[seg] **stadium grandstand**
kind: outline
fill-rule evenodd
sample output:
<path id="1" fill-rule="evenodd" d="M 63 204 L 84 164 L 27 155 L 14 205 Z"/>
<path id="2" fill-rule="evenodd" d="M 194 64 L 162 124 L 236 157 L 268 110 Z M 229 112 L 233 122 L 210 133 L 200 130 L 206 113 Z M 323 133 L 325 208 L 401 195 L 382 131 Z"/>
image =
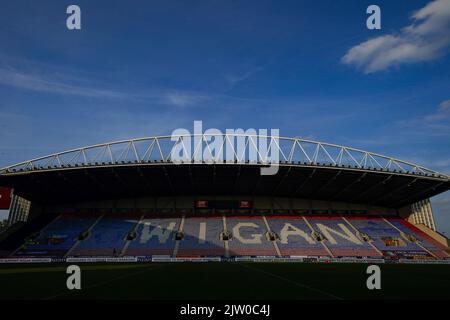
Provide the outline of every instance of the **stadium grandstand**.
<path id="1" fill-rule="evenodd" d="M 183 259 L 210 258 L 230 260 L 238 258 L 305 259 L 367 259 L 441 261 L 450 259 L 450 251 L 447 238 L 438 232 L 429 198 L 450 189 L 450 177 L 419 165 L 362 150 L 304 139 L 241 134 L 206 135 L 162 136 L 114 142 L 71 150 L 19 163 L 0 170 L 0 186 L 12 191 L 8 229 L 0 234 L 0 254 L 3 259 L 67 259 L 100 257 L 144 259 Z M 256 149 L 261 139 L 267 139 L 270 152 L 280 155 L 276 163 Z M 173 161 L 173 150 L 181 147 L 195 151 L 181 161 Z M 261 175 L 260 169 L 275 165 L 278 169 L 275 175 Z M 220 152 L 211 152 L 211 140 L 220 141 Z M 231 150 L 231 156 L 221 159 L 224 148 Z M 245 149 L 238 151 L 237 142 L 240 138 L 244 143 Z"/>

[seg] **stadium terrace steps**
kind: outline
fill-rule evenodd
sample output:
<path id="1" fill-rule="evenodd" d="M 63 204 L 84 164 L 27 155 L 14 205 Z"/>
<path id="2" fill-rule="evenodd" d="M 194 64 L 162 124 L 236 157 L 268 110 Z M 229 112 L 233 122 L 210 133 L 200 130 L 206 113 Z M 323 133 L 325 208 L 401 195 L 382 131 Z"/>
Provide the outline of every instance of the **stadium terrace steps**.
<path id="1" fill-rule="evenodd" d="M 91 235 L 91 231 L 95 226 L 103 217 L 105 215 L 101 215 L 91 223 L 87 229 L 88 230 L 83 231 L 80 233 L 75 242 L 70 249 L 68 249 L 65 255 L 65 256 L 72 255 L 72 252 L 75 251 L 78 246 L 81 242 L 81 241 L 86 239 Z M 80 238 L 80 237 L 86 237 L 81 239 Z"/>
<path id="2" fill-rule="evenodd" d="M 276 256 L 277 254 L 273 243 L 266 238 L 266 235 L 268 231 L 266 226 L 261 216 L 255 216 L 245 217 L 240 216 L 236 217 L 226 217 L 227 229 L 233 234 L 232 238 L 229 242 L 229 252 L 230 256 Z"/>
<path id="3" fill-rule="evenodd" d="M 431 229 L 427 226 L 421 223 L 416 225 L 411 224 L 411 227 L 417 229 L 422 232 L 427 236 L 432 239 L 436 242 L 441 246 L 443 247 L 446 252 L 450 253 L 450 247 L 449 249 L 450 241 L 446 236 L 439 232 Z"/>
<path id="4" fill-rule="evenodd" d="M 154 218 L 145 216 L 139 223 L 136 229 L 137 237 L 129 245 L 127 249 L 123 254 L 130 256 L 142 256 L 161 255 L 172 256 L 176 242 L 174 238 L 175 234 L 178 230 L 181 221 L 181 217 L 167 218 L 159 218 L 161 217 Z"/>
<path id="5" fill-rule="evenodd" d="M 78 246 L 69 254 L 75 256 L 84 256 L 119 255 L 122 251 L 123 246 L 124 248 L 127 233 L 132 230 L 138 221 L 135 216 L 123 216 L 121 217 L 104 217 L 94 225 L 90 231 L 90 235 L 87 239 L 80 241 Z"/>
<path id="6" fill-rule="evenodd" d="M 41 230 L 60 215 L 45 215 L 32 220 L 27 223 L 22 222 L 18 222 L 10 228 L 11 231 L 7 230 L 2 236 L 4 237 L 0 242 L 0 249 L 3 253 L 2 256 L 8 256 L 18 251 L 20 247 L 23 243 L 24 239 L 30 235 Z"/>
<path id="7" fill-rule="evenodd" d="M 185 215 L 182 215 L 180 223 L 180 225 L 177 232 L 179 236 L 182 235 L 183 235 L 185 219 L 186 218 Z M 175 244 L 172 256 L 175 257 L 177 256 L 179 250 L 180 242 L 182 241 L 176 241 Z"/>
<path id="8" fill-rule="evenodd" d="M 364 240 L 362 233 L 358 230 L 355 227 L 351 222 L 344 217 L 341 218 L 349 225 L 356 235 L 358 235 L 360 239 Z M 382 257 L 383 255 L 383 253 L 374 245 L 372 240 L 370 239 L 366 239 L 367 244 L 376 252 L 376 256 L 378 257 Z"/>
<path id="9" fill-rule="evenodd" d="M 272 237 L 278 237 L 278 235 L 271 229 L 266 217 L 263 214 L 262 218 L 268 231 Z M 273 241 L 273 239 L 271 240 L 273 244 L 277 254 L 277 256 L 281 257 L 281 252 L 278 246 L 277 241 Z M 274 239 L 277 240 L 279 239 Z"/>
<path id="10" fill-rule="evenodd" d="M 70 250 L 77 241 L 78 236 L 88 228 L 99 217 L 97 216 L 80 214 L 62 214 L 41 230 L 36 237 L 25 242 L 24 245 L 15 252 L 14 256 L 62 256 L 69 250 Z"/>
<path id="11" fill-rule="evenodd" d="M 134 233 L 137 234 L 136 231 L 142 220 L 144 219 L 145 215 L 141 215 L 134 225 L 132 229 L 131 228 L 130 233 Z M 128 247 L 132 242 L 132 240 L 130 240 L 126 239 L 125 243 L 121 250 L 120 254 L 121 256 L 125 255 L 126 251 L 127 251 Z M 126 237 L 128 235 L 127 233 Z"/>
<path id="12" fill-rule="evenodd" d="M 90 235 L 84 240 L 79 242 L 78 246 L 69 254 L 75 256 L 84 256 L 119 255 L 125 243 L 127 233 L 131 231 L 138 221 L 135 216 L 109 217 L 104 217 L 95 224 L 89 231 Z"/>
<path id="13" fill-rule="evenodd" d="M 154 215 L 114 215 L 110 216 L 63 214 L 51 222 L 16 252 L 15 256 L 37 257 L 46 256 L 149 256 L 195 257 L 239 256 L 304 256 L 357 257 L 422 258 L 450 258 L 442 245 L 409 223 L 399 218 L 348 217 L 292 216 L 194 216 L 174 215 L 170 216 Z M 225 234 L 231 238 L 226 241 L 221 237 Z M 127 237 L 132 232 L 132 238 Z"/>
<path id="14" fill-rule="evenodd" d="M 314 240 L 311 234 L 311 229 L 303 218 L 299 217 L 293 217 L 289 216 L 287 217 L 267 217 L 268 223 L 272 231 L 276 233 L 280 237 L 277 243 L 279 249 L 282 256 L 292 255 L 295 256 L 326 256 L 330 254 L 328 252 L 320 242 Z"/>
<path id="15" fill-rule="evenodd" d="M 204 218 L 198 217 L 192 217 L 185 220 L 182 230 L 180 229 L 183 235 L 183 240 L 179 242 L 178 251 L 173 254 L 178 257 L 201 256 L 225 256 L 225 250 L 224 241 L 220 240 L 220 235 L 223 229 L 222 217 L 208 217 Z"/>
<path id="16" fill-rule="evenodd" d="M 325 218 L 312 218 L 308 219 L 315 232 L 322 234 L 326 239 L 324 243 L 330 251 L 334 257 L 345 256 L 351 256 L 349 257 L 362 256 L 375 257 L 380 255 L 370 244 L 359 237 L 352 228 L 350 224 L 345 220 L 340 217 L 327 217 Z"/>
<path id="17" fill-rule="evenodd" d="M 415 236 L 419 240 L 420 246 L 435 256 L 440 259 L 449 258 L 450 256 L 446 251 L 446 248 L 441 244 L 418 228 L 414 226 L 406 220 L 400 219 L 390 219 L 389 223 L 394 226 L 398 230 L 406 234 L 410 234 Z"/>
<path id="18" fill-rule="evenodd" d="M 388 256 L 402 258 L 407 258 L 420 256 L 426 258 L 432 258 L 433 256 L 426 250 L 418 244 L 409 240 L 397 229 L 393 225 L 388 222 L 392 219 L 387 220 L 380 218 L 361 219 L 349 218 L 347 219 L 360 231 L 368 235 L 373 240 L 372 244 L 380 251 L 383 253 L 383 256 Z"/>

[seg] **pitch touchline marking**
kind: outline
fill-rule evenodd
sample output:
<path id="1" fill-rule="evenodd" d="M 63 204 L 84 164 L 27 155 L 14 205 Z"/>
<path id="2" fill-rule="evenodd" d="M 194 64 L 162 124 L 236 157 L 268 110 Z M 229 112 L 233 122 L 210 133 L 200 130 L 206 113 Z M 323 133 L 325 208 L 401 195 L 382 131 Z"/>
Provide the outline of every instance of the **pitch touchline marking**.
<path id="1" fill-rule="evenodd" d="M 265 274 L 270 275 L 277 278 L 282 280 L 293 284 L 297 286 L 311 290 L 328 296 L 338 300 L 344 300 L 344 299 L 335 295 L 319 289 L 300 283 L 297 282 L 279 275 L 254 267 L 252 267 L 246 264 L 243 264 L 244 267 L 258 271 Z"/>
<path id="2" fill-rule="evenodd" d="M 99 287 L 114 281 L 122 279 L 139 274 L 143 273 L 150 270 L 154 270 L 163 267 L 163 265 L 153 266 L 155 265 L 151 265 L 147 267 L 144 267 L 144 270 L 141 270 L 136 272 L 130 273 L 110 279 L 93 284 L 89 286 L 83 287 L 81 291 L 88 289 L 93 289 L 91 288 Z M 42 299 L 45 300 L 52 300 L 52 299 L 68 295 L 74 293 L 69 291 L 65 291 L 65 292 L 48 297 Z"/>
<path id="3" fill-rule="evenodd" d="M 64 272 L 66 269 L 66 267 L 39 267 L 37 268 L 29 268 L 5 269 L 1 269 L 0 271 L 0 275 L 9 274 L 16 274 L 35 273 L 56 272 Z"/>
<path id="4" fill-rule="evenodd" d="M 38 267 L 20 268 L 16 268 L 0 269 L 0 275 L 5 274 L 11 274 L 32 273 L 55 272 L 66 271 L 67 266 L 55 266 L 51 267 Z M 83 267 L 83 270 L 106 270 L 127 269 L 142 268 L 142 265 L 119 265 L 115 266 L 87 266 Z"/>

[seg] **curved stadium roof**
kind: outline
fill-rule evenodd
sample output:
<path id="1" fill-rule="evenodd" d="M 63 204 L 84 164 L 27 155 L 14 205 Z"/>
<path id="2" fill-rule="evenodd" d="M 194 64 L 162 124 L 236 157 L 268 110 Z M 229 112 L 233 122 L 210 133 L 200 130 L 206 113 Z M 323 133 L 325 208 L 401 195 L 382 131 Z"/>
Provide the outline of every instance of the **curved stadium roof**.
<path id="1" fill-rule="evenodd" d="M 450 177 L 417 164 L 358 149 L 299 138 L 277 137 L 243 134 L 199 134 L 201 135 L 161 136 L 118 141 L 70 150 L 26 161 L 0 169 L 0 185 L 14 187 L 16 193 L 36 202 L 48 203 L 146 195 L 190 195 L 225 194 L 283 196 L 351 202 L 392 207 L 399 207 L 434 195 L 450 189 Z M 268 166 L 272 161 L 279 164 L 278 174 L 271 176 L 260 176 L 260 167 Z M 272 160 L 258 148 L 260 141 L 266 141 L 268 152 L 279 154 L 279 161 Z M 175 149 L 187 152 L 182 161 L 172 158 Z M 210 147 L 215 140 L 217 148 L 215 154 Z"/>

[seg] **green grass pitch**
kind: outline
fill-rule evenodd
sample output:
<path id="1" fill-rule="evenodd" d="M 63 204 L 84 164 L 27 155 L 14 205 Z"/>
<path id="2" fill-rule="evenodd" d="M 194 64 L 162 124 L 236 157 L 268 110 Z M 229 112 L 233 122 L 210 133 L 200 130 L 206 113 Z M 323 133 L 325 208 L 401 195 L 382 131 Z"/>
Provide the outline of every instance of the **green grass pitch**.
<path id="1" fill-rule="evenodd" d="M 325 264 L 291 263 L 216 263 L 207 263 L 184 263 L 80 264 L 82 289 L 69 291 L 66 287 L 66 268 L 69 264 L 0 265 L 0 299 L 183 299 L 301 299 L 406 299 L 425 298 L 450 299 L 450 265 L 405 265 L 391 264 L 381 265 L 381 290 L 368 290 L 366 286 L 366 264 Z"/>

